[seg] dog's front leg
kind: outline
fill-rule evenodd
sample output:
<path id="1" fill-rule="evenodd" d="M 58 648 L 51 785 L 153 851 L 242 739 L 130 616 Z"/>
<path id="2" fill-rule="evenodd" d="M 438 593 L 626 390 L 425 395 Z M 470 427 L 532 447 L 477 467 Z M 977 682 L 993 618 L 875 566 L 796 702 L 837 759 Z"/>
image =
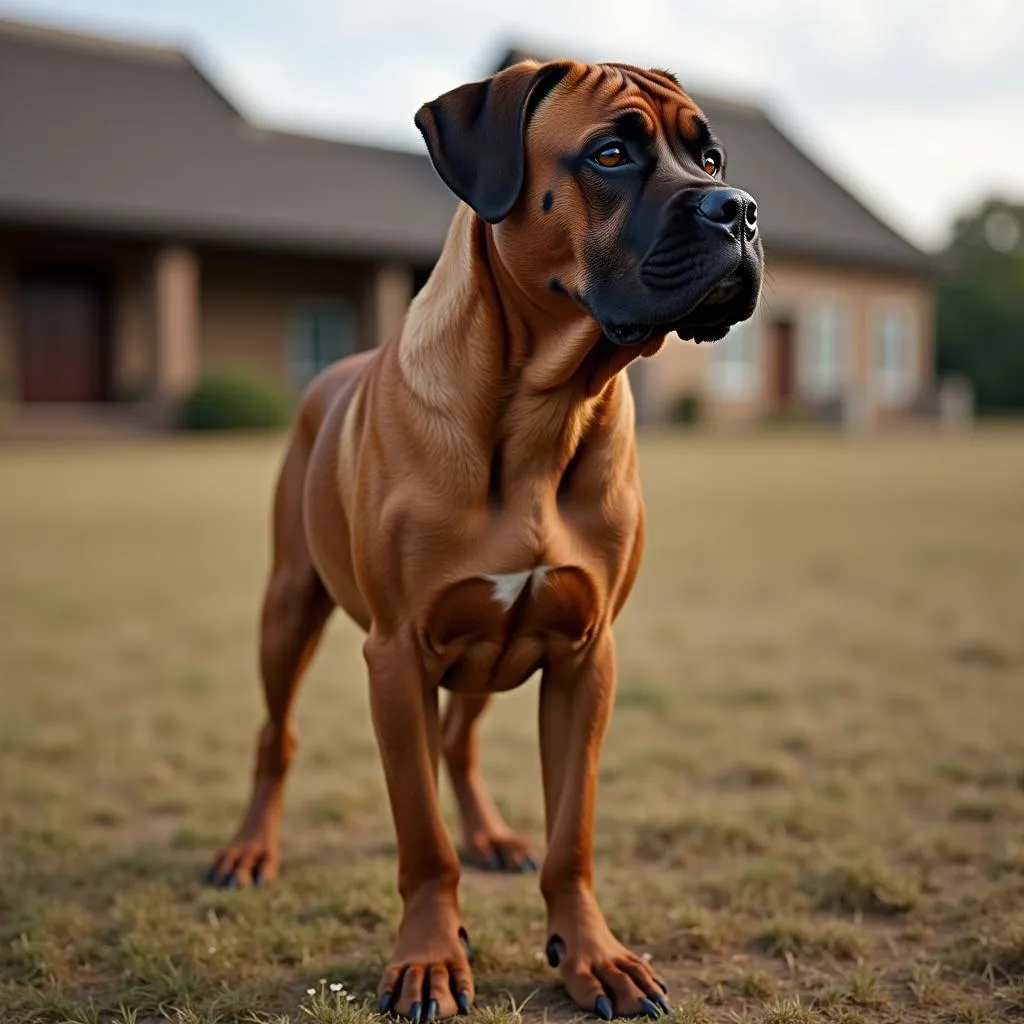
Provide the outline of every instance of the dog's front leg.
<path id="1" fill-rule="evenodd" d="M 540 878 L 548 913 L 548 959 L 552 966 L 560 966 L 569 995 L 582 1007 L 608 1019 L 614 1016 L 660 1015 L 659 1007 L 668 1011 L 663 992 L 667 991 L 646 962 L 623 946 L 612 934 L 594 896 L 592 885 L 594 812 L 601 747 L 613 707 L 615 687 L 615 646 L 610 629 L 605 629 L 583 655 L 549 666 L 542 679 L 540 702 L 540 738 L 549 847 Z"/>
<path id="2" fill-rule="evenodd" d="M 437 788 L 437 766 L 440 743 L 437 688 L 424 680 L 420 659 L 412 643 L 403 638 L 379 636 L 372 631 L 363 648 L 369 670 L 372 717 L 385 772 L 397 838 L 399 866 L 399 889 L 404 905 L 396 946 L 378 988 L 381 1010 L 424 1021 L 468 1011 L 475 990 L 468 960 L 468 944 L 458 905 L 459 860 L 441 816 Z"/>

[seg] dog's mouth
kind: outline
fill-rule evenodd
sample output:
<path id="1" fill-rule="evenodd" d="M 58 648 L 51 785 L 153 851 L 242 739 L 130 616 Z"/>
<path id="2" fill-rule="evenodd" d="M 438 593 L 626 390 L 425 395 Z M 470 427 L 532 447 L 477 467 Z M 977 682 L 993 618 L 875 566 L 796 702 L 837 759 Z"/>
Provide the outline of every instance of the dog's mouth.
<path id="1" fill-rule="evenodd" d="M 601 323 L 605 336 L 616 345 L 625 347 L 641 344 L 656 334 L 678 333 L 681 338 L 691 338 L 697 342 L 718 340 L 726 335 L 733 325 L 750 316 L 756 303 L 756 287 L 752 285 L 748 277 L 737 270 L 716 282 L 686 310 L 654 318 L 649 322 Z"/>

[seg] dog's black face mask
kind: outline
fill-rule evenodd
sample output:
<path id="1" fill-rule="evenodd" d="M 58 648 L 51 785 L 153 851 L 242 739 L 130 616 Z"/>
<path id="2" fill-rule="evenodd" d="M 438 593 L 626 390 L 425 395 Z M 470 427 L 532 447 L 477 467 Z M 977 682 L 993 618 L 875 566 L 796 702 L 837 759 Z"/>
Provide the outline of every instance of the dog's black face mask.
<path id="1" fill-rule="evenodd" d="M 692 111 L 686 132 L 670 132 L 664 124 L 635 109 L 618 114 L 612 131 L 598 134 L 565 161 L 591 209 L 602 217 L 582 251 L 586 280 L 580 296 L 611 341 L 621 345 L 639 344 L 653 335 L 675 331 L 683 337 L 703 341 L 722 338 L 733 324 L 749 318 L 756 308 L 762 282 L 763 256 L 756 202 L 749 194 L 724 184 L 725 154 L 703 117 Z"/>
<path id="2" fill-rule="evenodd" d="M 462 87 L 423 107 L 417 118 L 437 170 L 452 189 L 495 227 L 500 252 L 523 284 L 545 287 L 582 305 L 615 345 L 637 345 L 671 331 L 699 341 L 721 339 L 732 325 L 753 315 L 760 292 L 764 261 L 755 200 L 749 195 L 724 184 L 725 154 L 701 113 L 670 74 L 617 64 L 587 65 L 560 62 L 546 65 L 517 65 L 486 81 Z"/>

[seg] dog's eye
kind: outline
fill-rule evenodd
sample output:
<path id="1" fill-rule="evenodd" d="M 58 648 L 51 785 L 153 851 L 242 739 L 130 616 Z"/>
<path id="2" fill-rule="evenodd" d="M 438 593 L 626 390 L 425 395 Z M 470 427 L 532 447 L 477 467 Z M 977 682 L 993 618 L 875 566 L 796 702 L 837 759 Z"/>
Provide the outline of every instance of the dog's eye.
<path id="1" fill-rule="evenodd" d="M 703 169 L 709 176 L 714 177 L 718 174 L 721 168 L 721 156 L 717 151 L 711 150 L 704 154 L 702 162 Z"/>
<path id="2" fill-rule="evenodd" d="M 610 144 L 604 146 L 595 152 L 592 159 L 601 166 L 608 168 L 616 167 L 628 162 L 628 158 L 624 148 L 618 144 Z"/>

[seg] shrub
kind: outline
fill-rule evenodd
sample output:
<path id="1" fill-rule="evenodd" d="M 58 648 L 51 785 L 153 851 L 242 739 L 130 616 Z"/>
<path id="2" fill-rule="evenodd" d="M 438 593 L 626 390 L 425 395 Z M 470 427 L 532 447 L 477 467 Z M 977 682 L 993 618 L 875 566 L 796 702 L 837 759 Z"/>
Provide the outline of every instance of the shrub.
<path id="1" fill-rule="evenodd" d="M 696 392 L 686 392 L 678 396 L 672 410 L 672 419 L 675 423 L 688 425 L 698 423 L 702 416 L 702 396 Z"/>
<path id="2" fill-rule="evenodd" d="M 226 367 L 204 373 L 180 406 L 178 423 L 183 430 L 195 431 L 269 430 L 281 428 L 287 425 L 290 419 L 294 403 L 292 395 L 280 384 L 250 369 L 239 367 Z"/>

